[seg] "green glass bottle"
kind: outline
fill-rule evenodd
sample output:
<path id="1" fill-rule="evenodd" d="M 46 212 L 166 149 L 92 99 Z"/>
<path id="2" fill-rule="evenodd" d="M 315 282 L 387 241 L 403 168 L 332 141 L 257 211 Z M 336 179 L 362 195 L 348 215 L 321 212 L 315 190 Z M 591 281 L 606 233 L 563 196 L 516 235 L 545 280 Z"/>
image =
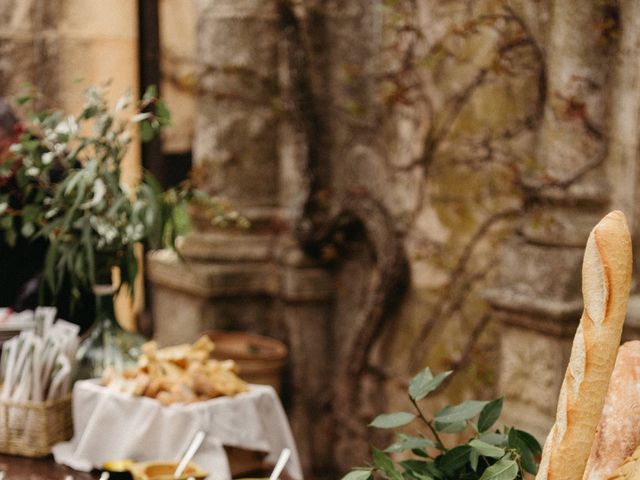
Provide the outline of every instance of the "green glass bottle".
<path id="1" fill-rule="evenodd" d="M 143 336 L 124 330 L 116 320 L 114 308 L 114 289 L 112 285 L 98 285 L 93 288 L 96 301 L 96 320 L 80 344 L 76 357 L 76 379 L 84 379 L 100 377 L 106 368 L 110 367 L 119 373 L 135 365 L 141 352 L 141 346 L 146 341 Z"/>

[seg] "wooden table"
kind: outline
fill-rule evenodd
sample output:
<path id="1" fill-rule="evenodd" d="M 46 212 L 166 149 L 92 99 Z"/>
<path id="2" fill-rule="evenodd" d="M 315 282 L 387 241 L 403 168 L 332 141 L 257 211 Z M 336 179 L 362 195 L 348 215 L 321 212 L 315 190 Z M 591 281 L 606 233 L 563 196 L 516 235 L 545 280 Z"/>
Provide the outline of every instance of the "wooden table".
<path id="1" fill-rule="evenodd" d="M 78 472 L 62 465 L 56 464 L 51 456 L 38 459 L 31 459 L 22 457 L 5 455 L 0 454 L 0 471 L 5 472 L 5 479 L 10 480 L 64 480 L 67 475 L 71 475 L 76 480 L 92 480 L 100 478 L 98 473 L 93 474 L 82 472 Z"/>
<path id="2" fill-rule="evenodd" d="M 0 454 L 0 471 L 5 472 L 5 480 L 64 480 L 67 475 L 71 475 L 76 480 L 94 480 L 99 478 L 99 472 L 88 473 L 76 471 L 68 467 L 55 463 L 52 456 L 35 459 Z M 266 477 L 274 466 L 258 463 L 263 455 L 256 456 L 256 452 L 251 452 L 231 448 L 230 457 L 232 468 L 233 476 Z M 288 478 L 283 474 L 284 479 Z"/>

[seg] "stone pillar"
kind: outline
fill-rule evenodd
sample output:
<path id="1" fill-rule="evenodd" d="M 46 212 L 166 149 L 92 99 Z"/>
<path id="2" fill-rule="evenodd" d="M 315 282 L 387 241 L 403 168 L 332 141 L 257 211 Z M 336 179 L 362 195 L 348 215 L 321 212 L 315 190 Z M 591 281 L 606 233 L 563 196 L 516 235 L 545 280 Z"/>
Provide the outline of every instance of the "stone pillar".
<path id="1" fill-rule="evenodd" d="M 207 219 L 194 212 L 196 231 L 186 237 L 180 252 L 188 262 L 182 263 L 165 255 L 150 257 L 150 277 L 156 286 L 154 296 L 156 336 L 161 341 L 190 338 L 203 328 L 241 327 L 269 331 L 271 299 L 278 291 L 277 268 L 272 264 L 279 231 L 272 226 L 279 224 L 279 199 L 278 118 L 275 102 L 278 96 L 278 18 L 275 0 L 199 0 L 197 4 L 197 56 L 200 70 L 197 100 L 194 151 L 195 178 L 202 188 L 227 200 L 252 222 L 250 230 L 216 230 L 209 225 Z M 176 331 L 164 321 L 165 312 L 174 311 L 178 304 L 193 332 L 183 329 Z"/>
<path id="2" fill-rule="evenodd" d="M 202 180 L 209 191 L 225 197 L 251 217 L 259 217 L 258 212 L 276 208 L 279 189 L 278 138 L 278 120 L 277 101 L 279 93 L 278 82 L 278 25 L 277 2 L 273 0 L 203 0 L 198 2 L 197 58 L 201 63 L 194 149 L 195 164 L 207 172 Z"/>
<path id="3" fill-rule="evenodd" d="M 305 472 L 312 478 L 324 471 L 329 470 L 333 465 L 333 450 L 332 381 L 333 353 L 330 319 L 334 286 L 332 275 L 308 260 L 292 241 L 283 251 L 280 257 L 281 275 L 281 287 L 280 298 L 290 351 L 291 402 L 290 417 L 294 434 Z"/>
<path id="4" fill-rule="evenodd" d="M 195 231 L 186 236 L 180 250 L 184 260 L 167 251 L 155 252 L 149 255 L 148 276 L 153 286 L 154 337 L 162 344 L 192 341 L 204 331 L 211 329 L 242 329 L 283 339 L 290 348 L 290 373 L 285 384 L 285 403 L 289 408 L 292 426 L 306 471 L 331 464 L 330 425 L 318 420 L 320 412 L 330 409 L 331 359 L 327 358 L 330 338 L 329 318 L 333 285 L 328 272 L 309 261 L 291 238 L 286 217 L 292 214 L 281 205 L 292 197 L 300 181 L 294 169 L 295 159 L 281 145 L 292 140 L 283 136 L 288 131 L 278 108 L 280 67 L 277 4 L 275 0 L 198 0 L 197 5 L 197 58 L 200 63 L 194 146 L 195 179 L 209 192 L 227 199 L 252 224 L 249 229 L 214 230 L 198 212 L 194 212 Z M 280 188 L 282 179 L 287 179 L 287 188 Z"/>
<path id="5" fill-rule="evenodd" d="M 486 297 L 493 306 L 496 317 L 502 322 L 500 388 L 505 397 L 505 423 L 528 430 L 543 441 L 555 417 L 556 402 L 568 360 L 574 333 L 582 311 L 581 282 L 582 257 L 589 231 L 609 208 L 609 191 L 602 163 L 605 154 L 604 111 L 605 55 L 597 33 L 583 26 L 592 24 L 597 15 L 596 6 L 589 2 L 571 5 L 554 1 L 548 42 L 547 95 L 537 146 L 537 168 L 524 180 L 529 199 L 517 236 L 505 250 L 500 277 L 496 287 L 488 291 Z"/>

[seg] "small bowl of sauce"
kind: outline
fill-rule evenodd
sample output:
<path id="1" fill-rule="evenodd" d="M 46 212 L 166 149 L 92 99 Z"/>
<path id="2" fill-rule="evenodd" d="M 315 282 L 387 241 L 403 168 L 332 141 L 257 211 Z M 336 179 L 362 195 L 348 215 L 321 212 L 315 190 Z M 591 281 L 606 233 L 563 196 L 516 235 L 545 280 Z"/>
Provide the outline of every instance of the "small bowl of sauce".
<path id="1" fill-rule="evenodd" d="M 131 470 L 134 480 L 174 480 L 174 474 L 179 462 L 158 462 L 149 462 L 137 463 L 132 466 Z M 185 480 L 192 478 L 196 480 L 203 480 L 207 478 L 208 473 L 194 463 L 189 463 L 182 474 L 178 479 Z"/>

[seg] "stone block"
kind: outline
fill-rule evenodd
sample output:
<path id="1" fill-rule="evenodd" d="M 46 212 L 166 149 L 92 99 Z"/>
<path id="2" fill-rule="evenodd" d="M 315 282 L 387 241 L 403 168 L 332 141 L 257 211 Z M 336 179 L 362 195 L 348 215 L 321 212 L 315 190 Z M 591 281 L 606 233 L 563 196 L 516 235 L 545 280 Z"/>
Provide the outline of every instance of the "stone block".
<path id="1" fill-rule="evenodd" d="M 510 297 L 516 297 L 532 303 L 546 301 L 572 302 L 580 298 L 580 275 L 584 250 L 583 247 L 559 247 L 549 248 L 545 246 L 528 243 L 519 238 L 506 245 L 503 251 L 503 259 L 501 267 L 501 278 L 496 286 L 505 292 L 505 301 L 495 298 L 497 303 L 505 303 Z"/>
<path id="2" fill-rule="evenodd" d="M 570 354 L 572 338 L 562 338 L 534 331 L 524 327 L 505 325 L 502 330 L 500 359 L 501 367 L 499 382 L 499 390 L 506 398 L 503 420 L 507 424 L 529 431 L 537 436 L 542 441 L 555 419 L 557 400 Z"/>

